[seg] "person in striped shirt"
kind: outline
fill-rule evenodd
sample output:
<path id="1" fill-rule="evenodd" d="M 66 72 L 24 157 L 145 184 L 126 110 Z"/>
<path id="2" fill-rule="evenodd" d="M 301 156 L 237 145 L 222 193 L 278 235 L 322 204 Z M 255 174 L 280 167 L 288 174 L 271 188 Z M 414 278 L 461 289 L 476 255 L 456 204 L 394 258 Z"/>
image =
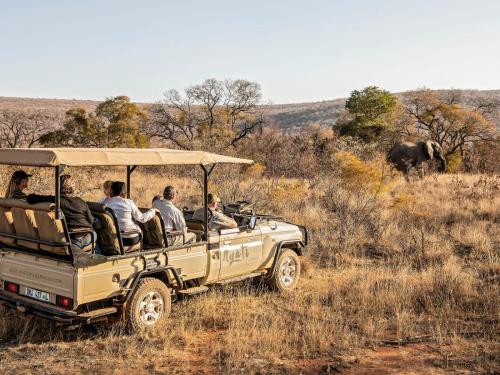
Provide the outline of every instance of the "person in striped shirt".
<path id="1" fill-rule="evenodd" d="M 23 170 L 19 170 L 14 172 L 9 183 L 5 197 L 6 198 L 10 198 L 17 199 L 26 200 L 27 195 L 22 191 L 27 188 L 28 184 L 28 180 L 32 175 L 27 173 Z"/>

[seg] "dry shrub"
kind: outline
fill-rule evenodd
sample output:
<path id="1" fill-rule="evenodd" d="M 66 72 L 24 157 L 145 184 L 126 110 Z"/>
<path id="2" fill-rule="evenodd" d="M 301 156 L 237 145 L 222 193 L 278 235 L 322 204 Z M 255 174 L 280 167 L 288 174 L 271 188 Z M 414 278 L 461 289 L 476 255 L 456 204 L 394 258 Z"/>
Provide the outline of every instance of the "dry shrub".
<path id="1" fill-rule="evenodd" d="M 457 173 L 459 170 L 461 166 L 463 161 L 461 156 L 460 153 L 454 153 L 446 157 L 447 161 L 447 165 L 446 169 L 447 173 Z"/>
<path id="2" fill-rule="evenodd" d="M 384 186 L 382 182 L 382 175 L 380 170 L 375 166 L 373 162 L 367 162 L 363 161 L 350 152 L 339 152 L 334 155 L 334 161 L 337 165 L 343 183 L 350 187 L 357 189 L 363 189 L 372 192 L 379 192 Z"/>
<path id="3" fill-rule="evenodd" d="M 335 155 L 336 162 L 339 170 L 339 176 L 331 178 L 325 193 L 323 200 L 334 237 L 332 249 L 338 254 L 343 254 L 347 252 L 356 253 L 366 244 L 377 245 L 389 225 L 383 212 L 384 200 L 382 196 L 389 186 L 381 180 L 381 173 L 374 165 L 364 162 L 349 152 L 342 152 Z"/>
<path id="4" fill-rule="evenodd" d="M 292 181 L 286 181 L 280 180 L 278 184 L 271 197 L 270 197 L 272 201 L 274 201 L 276 205 L 291 205 L 294 207 L 300 206 L 304 201 L 304 197 L 307 196 L 307 185 L 302 181 L 290 180 Z"/>
<path id="5" fill-rule="evenodd" d="M 418 276 L 419 280 L 415 282 L 415 288 L 413 292 L 415 305 L 415 308 L 418 312 L 422 308 L 425 312 L 432 313 L 449 309 L 455 309 L 459 310 L 461 306 L 468 306 L 471 300 L 477 296 L 474 284 L 474 275 L 462 268 L 454 258 L 450 258 L 445 264 L 429 268 L 422 272 Z"/>

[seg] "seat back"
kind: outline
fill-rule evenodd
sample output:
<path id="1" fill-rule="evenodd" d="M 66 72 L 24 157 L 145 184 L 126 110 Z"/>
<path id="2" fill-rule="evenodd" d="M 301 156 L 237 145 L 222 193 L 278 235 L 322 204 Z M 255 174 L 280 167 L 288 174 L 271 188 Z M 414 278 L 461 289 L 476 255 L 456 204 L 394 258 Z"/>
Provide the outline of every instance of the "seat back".
<path id="1" fill-rule="evenodd" d="M 157 212 L 154 218 L 145 223 L 138 223 L 143 233 L 143 242 L 144 248 L 148 249 L 159 248 L 165 247 L 164 224 L 160 214 Z M 140 208 L 143 213 L 149 209 L 144 208 Z"/>
<path id="2" fill-rule="evenodd" d="M 101 227 L 98 231 L 98 243 L 101 249 L 102 254 L 108 256 L 121 254 L 121 250 L 123 242 L 122 241 L 121 235 L 116 218 L 112 209 L 103 204 L 92 202 L 87 202 L 88 205 L 93 215 L 101 221 Z M 123 246 L 124 253 L 127 253 L 140 250 L 141 248 L 141 243 L 129 246 Z"/>
<path id="3" fill-rule="evenodd" d="M 190 230 L 201 231 L 203 232 L 204 230 L 204 225 L 202 221 L 198 220 L 188 219 L 190 220 L 186 220 L 186 225 Z"/>
<path id="4" fill-rule="evenodd" d="M 48 203 L 39 203 L 31 205 L 24 201 L 15 199 L 0 199 L 0 231 L 11 234 L 15 234 L 29 239 L 60 243 L 60 247 L 56 244 L 52 245 L 38 243 L 26 240 L 18 239 L 12 239 L 0 236 L 2 242 L 34 250 L 41 250 L 60 255 L 68 255 L 71 253 L 67 244 L 69 240 L 66 236 L 64 219 L 56 219 L 56 215 L 54 209 L 54 204 Z"/>
<path id="5" fill-rule="evenodd" d="M 33 210 L 19 207 L 12 207 L 11 210 L 13 217 L 13 221 L 14 227 L 16 234 L 24 237 L 37 240 L 39 239 L 37 227 Z M 39 246 L 37 243 L 19 239 L 17 241 L 17 245 L 31 249 L 38 250 Z"/>
<path id="6" fill-rule="evenodd" d="M 38 234 L 40 239 L 45 241 L 58 242 L 62 243 L 67 242 L 66 234 L 64 230 L 64 222 L 60 219 L 56 219 L 56 215 L 55 211 L 51 211 L 33 210 L 38 231 Z M 58 246 L 52 245 L 40 244 L 40 250 L 42 250 L 61 255 L 69 255 L 69 246 L 67 245 Z"/>
<path id="7" fill-rule="evenodd" d="M 15 234 L 15 231 L 13 223 L 13 218 L 11 210 L 8 208 L 0 206 L 0 232 L 11 234 Z M 12 238 L 4 236 L 0 236 L 0 242 L 8 246 L 15 246 L 16 240 Z"/>
<path id="8" fill-rule="evenodd" d="M 100 227 L 97 232 L 98 234 L 98 243 L 103 255 L 116 255 L 121 254 L 119 232 L 116 221 L 112 212 L 103 204 L 92 202 L 87 202 L 88 205 L 94 217 L 100 221 Z"/>

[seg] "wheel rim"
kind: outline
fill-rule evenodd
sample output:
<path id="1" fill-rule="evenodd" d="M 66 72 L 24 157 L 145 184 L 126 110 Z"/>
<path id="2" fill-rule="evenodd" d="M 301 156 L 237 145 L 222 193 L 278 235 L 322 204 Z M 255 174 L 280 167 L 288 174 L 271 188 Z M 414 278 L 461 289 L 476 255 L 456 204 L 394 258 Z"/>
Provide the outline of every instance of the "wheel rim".
<path id="1" fill-rule="evenodd" d="M 296 274 L 296 268 L 297 266 L 295 261 L 290 255 L 289 257 L 285 258 L 281 265 L 280 270 L 280 274 L 282 283 L 286 286 L 288 287 L 289 286 L 294 282 Z"/>
<path id="2" fill-rule="evenodd" d="M 141 322 L 146 325 L 149 326 L 155 325 L 160 319 L 163 313 L 164 307 L 164 302 L 163 298 L 161 294 L 155 291 L 151 291 L 146 294 L 140 303 L 139 308 L 139 313 Z"/>

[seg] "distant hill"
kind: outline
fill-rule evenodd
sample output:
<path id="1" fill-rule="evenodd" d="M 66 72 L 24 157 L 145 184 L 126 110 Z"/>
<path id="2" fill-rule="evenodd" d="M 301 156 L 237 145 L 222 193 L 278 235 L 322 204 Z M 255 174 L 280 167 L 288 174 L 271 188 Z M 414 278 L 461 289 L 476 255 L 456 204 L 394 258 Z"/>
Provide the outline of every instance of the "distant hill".
<path id="1" fill-rule="evenodd" d="M 312 124 L 319 124 L 323 126 L 330 126 L 335 122 L 344 107 L 346 98 L 337 99 L 318 102 L 286 104 L 270 105 L 259 106 L 269 118 L 273 122 L 282 129 L 294 129 L 306 127 Z M 92 110 L 98 105 L 99 101 L 68 99 L 42 99 L 26 98 L 0 97 L 0 109 L 37 110 L 42 110 L 53 111 L 63 113 L 71 108 L 78 107 L 82 107 L 88 110 Z M 488 97 L 496 99 L 500 102 L 500 90 L 462 90 L 464 100 L 467 102 L 471 101 L 478 97 Z M 401 93 L 396 94 L 400 97 Z"/>
<path id="2" fill-rule="evenodd" d="M 325 126 L 332 125 L 336 120 L 344 107 L 346 98 L 317 102 L 277 105 L 261 106 L 264 110 L 276 123 L 281 128 L 293 128 L 304 127 L 315 123 Z M 500 104 L 500 90 L 462 90 L 464 102 L 472 102 L 475 98 L 482 97 L 486 97 L 496 99 Z M 403 93 L 396 93 L 397 96 L 401 96 Z"/>

